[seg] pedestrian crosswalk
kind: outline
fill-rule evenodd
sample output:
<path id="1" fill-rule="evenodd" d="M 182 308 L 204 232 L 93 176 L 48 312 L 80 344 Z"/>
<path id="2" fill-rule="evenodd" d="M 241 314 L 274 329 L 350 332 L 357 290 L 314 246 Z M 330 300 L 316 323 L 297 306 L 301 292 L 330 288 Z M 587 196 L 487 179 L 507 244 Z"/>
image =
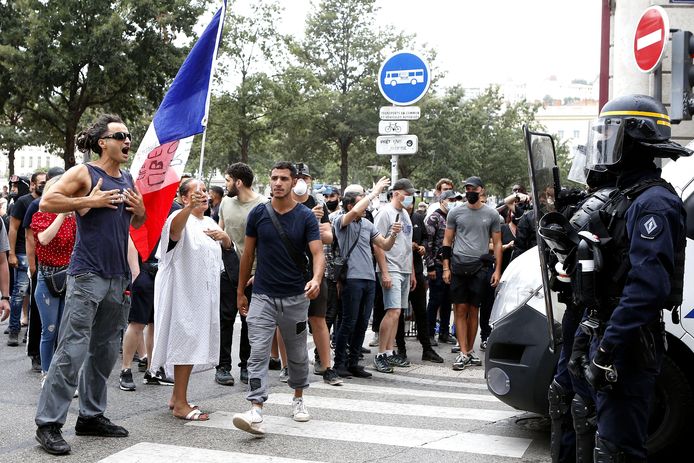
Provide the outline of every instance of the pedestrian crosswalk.
<path id="1" fill-rule="evenodd" d="M 227 461 L 259 463 L 270 462 L 285 463 L 335 460 L 327 457 L 317 458 L 312 454 L 288 453 L 284 450 L 287 442 L 304 441 L 339 450 L 345 445 L 355 448 L 385 445 L 397 453 L 406 450 L 420 452 L 435 452 L 436 461 L 466 461 L 474 455 L 479 455 L 479 461 L 493 457 L 501 458 L 487 461 L 523 461 L 533 442 L 533 435 L 513 425 L 513 417 L 523 413 L 506 406 L 488 392 L 480 374 L 474 378 L 455 378 L 441 370 L 441 376 L 420 377 L 399 369 L 398 374 L 377 376 L 369 380 L 348 380 L 340 388 L 315 381 L 306 392 L 305 401 L 312 418 L 307 423 L 297 423 L 291 419 L 291 391 L 284 386 L 273 386 L 266 404 L 263 425 L 267 435 L 263 442 L 276 442 L 263 448 L 261 453 L 249 435 L 235 428 L 232 422 L 233 415 L 246 409 L 219 410 L 210 413 L 210 421 L 185 423 L 184 429 L 204 429 L 220 433 L 238 445 L 214 449 L 141 442 L 101 460 L 108 463 L 151 461 L 153 456 L 170 461 L 207 462 Z"/>

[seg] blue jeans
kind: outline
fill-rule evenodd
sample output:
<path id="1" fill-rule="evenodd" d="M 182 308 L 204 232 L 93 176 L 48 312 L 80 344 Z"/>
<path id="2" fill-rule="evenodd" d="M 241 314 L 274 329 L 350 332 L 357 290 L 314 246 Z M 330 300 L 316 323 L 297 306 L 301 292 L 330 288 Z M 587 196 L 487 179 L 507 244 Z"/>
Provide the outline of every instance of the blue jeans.
<path id="1" fill-rule="evenodd" d="M 335 343 L 335 354 L 334 363 L 336 368 L 342 368 L 356 366 L 359 360 L 359 356 L 373 307 L 375 294 L 375 281 L 362 279 L 347 279 L 342 291 L 342 317 Z M 349 354 L 347 354 L 347 347 L 349 343 Z"/>
<path id="2" fill-rule="evenodd" d="M 21 328 L 20 323 L 23 301 L 29 287 L 30 282 L 28 274 L 28 260 L 26 254 L 17 254 L 18 266 L 11 269 L 14 273 L 14 285 L 11 292 L 10 306 L 11 310 L 9 322 L 9 332 L 14 333 L 18 333 Z"/>
<path id="3" fill-rule="evenodd" d="M 53 296 L 46 285 L 43 273 L 39 271 L 38 274 L 36 290 L 34 296 L 41 320 L 42 329 L 41 333 L 40 350 L 40 354 L 42 371 L 47 372 L 49 368 L 55 350 L 58 331 L 59 329 L 64 307 L 65 298 Z"/>

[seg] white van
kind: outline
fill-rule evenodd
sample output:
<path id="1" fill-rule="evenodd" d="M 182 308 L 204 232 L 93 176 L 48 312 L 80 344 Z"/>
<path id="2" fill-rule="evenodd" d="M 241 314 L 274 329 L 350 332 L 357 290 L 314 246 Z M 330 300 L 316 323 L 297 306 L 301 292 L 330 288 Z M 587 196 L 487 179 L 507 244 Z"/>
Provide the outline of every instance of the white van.
<path id="1" fill-rule="evenodd" d="M 518 409 L 548 415 L 547 391 L 553 377 L 559 356 L 560 345 L 552 352 L 549 348 L 549 337 L 538 251 L 535 247 L 512 261 L 502 276 L 490 321 L 493 328 L 485 354 L 485 375 L 489 390 L 503 402 Z M 694 156 L 668 163 L 663 170 L 663 177 L 671 183 L 682 197 L 688 214 L 684 302 L 679 312 L 681 323 L 673 324 L 671 312 L 663 311 L 666 326 L 668 347 L 661 374 L 656 383 L 656 392 L 650 421 L 648 446 L 650 455 L 670 454 L 686 446 L 694 428 Z M 564 306 L 556 300 L 556 293 L 553 293 L 553 305 L 555 309 L 555 326 L 560 333 Z"/>

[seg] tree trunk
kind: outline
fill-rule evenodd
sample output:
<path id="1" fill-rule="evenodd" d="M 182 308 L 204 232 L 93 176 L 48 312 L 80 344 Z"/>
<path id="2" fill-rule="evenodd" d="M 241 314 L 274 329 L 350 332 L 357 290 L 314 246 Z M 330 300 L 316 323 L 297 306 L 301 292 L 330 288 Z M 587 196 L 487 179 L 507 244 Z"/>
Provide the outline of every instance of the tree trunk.
<path id="1" fill-rule="evenodd" d="M 341 158 L 340 167 L 340 179 L 341 189 L 343 192 L 348 184 L 348 158 L 349 142 L 340 141 L 339 145 L 340 149 Z"/>
<path id="2" fill-rule="evenodd" d="M 65 150 L 63 155 L 64 163 L 64 167 L 66 170 L 72 167 L 76 164 L 75 155 L 75 141 L 76 127 L 72 124 L 68 123 L 65 134 Z"/>
<path id="3" fill-rule="evenodd" d="M 11 177 L 15 172 L 15 168 L 14 164 L 15 160 L 15 154 L 17 150 L 18 149 L 14 146 L 10 146 L 8 149 L 8 155 L 9 173 L 8 177 Z"/>
<path id="4" fill-rule="evenodd" d="M 249 155 L 249 151 L 251 140 L 251 136 L 243 132 L 241 132 L 240 135 L 241 140 L 240 143 L 240 148 L 241 162 L 248 164 Z"/>

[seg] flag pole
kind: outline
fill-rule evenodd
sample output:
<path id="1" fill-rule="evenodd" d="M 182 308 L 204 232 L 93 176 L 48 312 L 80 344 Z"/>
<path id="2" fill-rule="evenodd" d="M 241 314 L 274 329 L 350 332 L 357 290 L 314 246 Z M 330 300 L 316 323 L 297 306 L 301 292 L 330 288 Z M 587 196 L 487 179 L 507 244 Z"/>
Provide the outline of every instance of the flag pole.
<path id="1" fill-rule="evenodd" d="M 216 69 L 218 52 L 224 23 L 226 14 L 226 0 L 223 0 L 222 9 L 220 16 L 220 22 L 216 38 L 215 51 L 213 55 L 213 60 L 210 75 L 207 96 L 205 106 L 205 114 L 202 121 L 203 128 L 199 167 L 199 173 L 200 179 L 203 179 L 203 169 L 208 119 L 210 108 L 212 82 Z"/>

